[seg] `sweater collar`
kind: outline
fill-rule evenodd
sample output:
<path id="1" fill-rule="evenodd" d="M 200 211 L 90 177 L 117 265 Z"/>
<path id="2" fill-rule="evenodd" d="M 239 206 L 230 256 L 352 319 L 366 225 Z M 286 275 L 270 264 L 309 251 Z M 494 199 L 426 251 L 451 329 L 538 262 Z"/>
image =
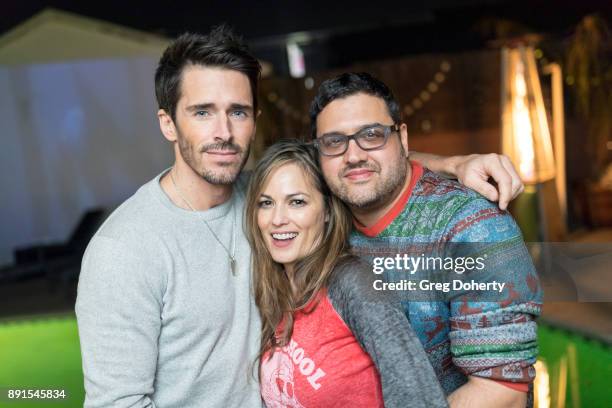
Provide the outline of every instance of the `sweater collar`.
<path id="1" fill-rule="evenodd" d="M 355 228 L 367 237 L 374 237 L 381 233 L 388 226 L 395 220 L 405 207 L 417 182 L 423 174 L 423 168 L 421 164 L 414 161 L 410 161 L 411 169 L 411 177 L 407 187 L 406 187 L 397 201 L 382 217 L 369 227 L 365 226 L 355 219 L 353 220 Z"/>

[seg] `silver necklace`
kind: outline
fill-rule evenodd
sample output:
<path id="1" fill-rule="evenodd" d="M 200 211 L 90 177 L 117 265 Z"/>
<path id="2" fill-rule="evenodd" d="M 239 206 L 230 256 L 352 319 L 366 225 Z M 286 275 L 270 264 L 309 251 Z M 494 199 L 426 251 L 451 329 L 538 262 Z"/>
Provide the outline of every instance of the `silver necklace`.
<path id="1" fill-rule="evenodd" d="M 232 249 L 232 253 L 228 250 L 215 233 L 207 221 L 202 218 L 200 218 L 204 223 L 207 227 L 213 236 L 227 254 L 229 258 L 230 268 L 232 275 L 236 277 L 236 272 L 235 268 L 236 264 L 235 256 L 236 246 L 236 211 L 234 203 L 232 203 L 233 216 L 232 233 L 232 239 L 231 243 Z M 174 187 L 176 191 L 179 196 L 190 209 L 193 213 L 198 211 L 194 208 L 182 193 L 177 184 L 173 175 L 174 167 L 170 171 L 170 176 Z"/>

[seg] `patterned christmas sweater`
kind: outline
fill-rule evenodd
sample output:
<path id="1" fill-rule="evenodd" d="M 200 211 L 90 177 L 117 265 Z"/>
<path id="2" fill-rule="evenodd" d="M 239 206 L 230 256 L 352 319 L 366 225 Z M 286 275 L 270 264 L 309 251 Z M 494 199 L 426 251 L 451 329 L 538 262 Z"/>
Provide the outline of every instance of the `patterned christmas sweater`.
<path id="1" fill-rule="evenodd" d="M 445 393 L 449 394 L 465 383 L 469 375 L 495 380 L 511 388 L 526 392 L 535 375 L 534 365 L 538 351 L 535 319 L 541 312 L 542 291 L 531 258 L 524 243 L 519 229 L 510 215 L 476 193 L 454 181 L 443 178 L 412 161 L 411 179 L 394 206 L 374 225 L 367 227 L 355 223 L 356 227 L 350 238 L 354 253 L 373 263 L 375 257 L 394 257 L 398 253 L 414 251 L 419 252 L 415 256 L 433 253 L 456 257 L 459 252 L 478 248 L 474 243 L 486 243 L 486 262 L 488 274 L 480 282 L 498 281 L 505 284 L 497 296 L 480 291 L 429 292 L 431 297 L 423 299 L 424 291 L 403 290 L 399 292 L 404 310 L 425 350 Z M 381 276 L 386 282 L 397 281 L 397 270 L 386 270 Z M 410 276 L 415 280 L 420 279 L 417 273 Z"/>

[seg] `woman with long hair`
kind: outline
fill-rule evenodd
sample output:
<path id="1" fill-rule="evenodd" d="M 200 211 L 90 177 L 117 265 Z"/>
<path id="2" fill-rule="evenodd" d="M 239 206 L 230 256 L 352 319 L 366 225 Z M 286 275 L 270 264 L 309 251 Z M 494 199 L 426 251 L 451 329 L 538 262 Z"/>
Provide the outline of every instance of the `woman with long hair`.
<path id="1" fill-rule="evenodd" d="M 332 406 L 371 407 L 394 406 L 430 407 L 447 406 L 445 398 L 431 366 L 398 301 L 383 291 L 375 291 L 371 285 L 372 270 L 349 252 L 348 237 L 351 227 L 351 218 L 343 203 L 329 191 L 319 168 L 315 153 L 310 146 L 298 141 L 280 141 L 268 149 L 252 174 L 247 195 L 246 216 L 246 232 L 253 250 L 254 296 L 262 318 L 261 345 L 258 358 L 262 397 L 267 407 L 325 407 Z"/>

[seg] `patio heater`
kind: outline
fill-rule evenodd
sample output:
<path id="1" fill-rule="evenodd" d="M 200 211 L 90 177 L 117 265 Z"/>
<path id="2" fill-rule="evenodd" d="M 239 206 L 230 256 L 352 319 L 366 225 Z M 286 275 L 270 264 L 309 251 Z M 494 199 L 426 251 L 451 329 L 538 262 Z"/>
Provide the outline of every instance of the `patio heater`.
<path id="1" fill-rule="evenodd" d="M 521 44 L 503 47 L 501 51 L 502 62 L 501 67 L 502 152 L 510 158 L 526 186 L 525 191 L 516 201 L 513 209 L 526 241 L 539 241 L 547 238 L 546 215 L 550 215 L 542 207 L 542 189 L 545 183 L 555 178 L 556 170 L 551 137 L 538 74 L 533 47 Z M 559 204 L 555 195 L 555 204 L 557 209 Z"/>

